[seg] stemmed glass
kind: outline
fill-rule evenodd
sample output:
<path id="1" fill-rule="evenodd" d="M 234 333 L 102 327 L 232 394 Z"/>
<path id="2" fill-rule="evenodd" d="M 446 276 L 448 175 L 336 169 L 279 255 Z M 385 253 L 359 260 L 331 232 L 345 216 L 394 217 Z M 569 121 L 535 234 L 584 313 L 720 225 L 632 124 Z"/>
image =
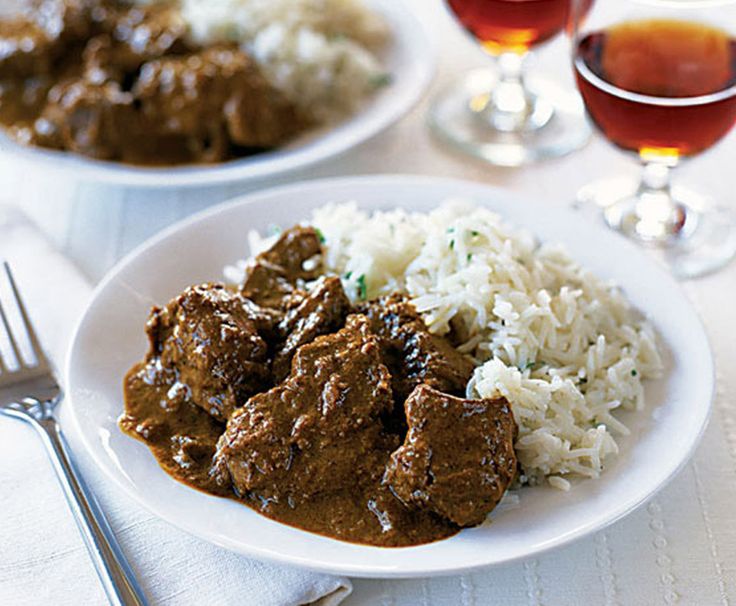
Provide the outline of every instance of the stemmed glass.
<path id="1" fill-rule="evenodd" d="M 619 179 L 590 184 L 578 195 L 581 208 L 600 209 L 607 224 L 638 242 L 651 245 L 678 278 L 694 277 L 718 269 L 736 255 L 736 217 L 732 210 L 713 205 L 703 196 L 671 184 L 671 172 L 682 160 L 705 151 L 726 135 L 736 122 L 736 0 L 620 0 L 596 3 L 590 12 L 587 0 L 573 0 L 572 23 L 573 59 L 577 82 L 588 112 L 600 132 L 617 147 L 636 154 L 643 166 L 639 183 Z"/>
<path id="2" fill-rule="evenodd" d="M 430 112 L 430 125 L 437 136 L 468 153 L 500 166 L 517 166 L 548 157 L 560 156 L 579 148 L 587 142 L 591 133 L 579 95 L 540 78 L 527 76 L 524 66 L 529 50 L 558 35 L 569 22 L 571 0 L 445 0 L 448 8 L 488 54 L 496 58 L 497 70 L 477 70 L 463 75 L 436 98 Z"/>

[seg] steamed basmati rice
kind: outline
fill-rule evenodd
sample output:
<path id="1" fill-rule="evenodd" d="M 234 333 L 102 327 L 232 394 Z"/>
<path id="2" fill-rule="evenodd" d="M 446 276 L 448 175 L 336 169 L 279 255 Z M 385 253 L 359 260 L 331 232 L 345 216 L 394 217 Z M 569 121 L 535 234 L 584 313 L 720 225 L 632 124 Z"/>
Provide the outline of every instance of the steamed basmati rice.
<path id="1" fill-rule="evenodd" d="M 192 37 L 198 42 L 206 44 L 225 41 L 240 43 L 258 63 L 267 79 L 293 102 L 319 121 L 327 121 L 354 110 L 366 96 L 388 80 L 388 76 L 377 54 L 389 37 L 388 25 L 381 16 L 367 8 L 361 0 L 181 0 L 182 16 L 189 25 Z"/>
<path id="2" fill-rule="evenodd" d="M 455 199 L 427 214 L 396 211 L 367 214 L 352 203 L 325 206 L 315 211 L 309 223 L 319 228 L 325 239 L 327 270 L 341 276 L 351 300 L 369 299 L 398 290 L 407 291 L 433 333 L 462 335 L 461 350 L 473 356 L 478 365 L 467 389 L 469 397 L 505 396 L 511 403 L 520 430 L 515 446 L 523 472 L 521 483 L 539 483 L 546 479 L 556 488 L 569 490 L 568 478 L 600 476 L 606 458 L 619 452 L 615 437 L 629 431 L 613 414 L 616 409 L 640 410 L 644 405 L 643 379 L 661 376 L 662 364 L 652 327 L 637 315 L 616 285 L 600 280 L 571 259 L 560 246 L 539 245 L 530 233 L 508 227 L 494 212 Z M 252 255 L 270 246 L 273 239 L 250 234 Z M 227 270 L 227 276 L 236 281 L 242 278 L 243 264 Z"/>

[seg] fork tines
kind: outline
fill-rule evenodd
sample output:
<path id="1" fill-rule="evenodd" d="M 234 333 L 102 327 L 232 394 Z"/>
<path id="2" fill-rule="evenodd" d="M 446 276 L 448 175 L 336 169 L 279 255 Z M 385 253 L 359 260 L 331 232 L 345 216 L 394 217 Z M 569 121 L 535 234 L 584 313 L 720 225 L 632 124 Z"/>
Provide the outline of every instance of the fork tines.
<path id="1" fill-rule="evenodd" d="M 19 370 L 34 368 L 47 368 L 47 360 L 33 327 L 7 261 L 3 265 L 9 286 L 22 322 L 22 327 L 31 346 L 31 352 L 34 358 L 33 363 L 25 359 L 21 351 L 18 340 L 18 336 L 12 329 L 6 310 L 0 296 L 0 318 Z M 9 372 L 9 365 L 0 352 L 0 373 L 5 374 Z"/>

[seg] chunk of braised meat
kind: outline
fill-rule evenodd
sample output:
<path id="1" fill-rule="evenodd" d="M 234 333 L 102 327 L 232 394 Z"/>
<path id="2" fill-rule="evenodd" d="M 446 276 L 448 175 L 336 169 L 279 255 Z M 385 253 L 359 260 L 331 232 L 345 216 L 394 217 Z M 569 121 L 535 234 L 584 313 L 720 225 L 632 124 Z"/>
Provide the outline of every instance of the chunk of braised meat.
<path id="1" fill-rule="evenodd" d="M 228 134 L 234 145 L 242 149 L 267 150 L 283 145 L 312 125 L 311 119 L 274 87 L 270 86 L 257 68 L 251 67 L 246 77 L 227 99 L 223 107 L 223 111 Z M 252 61 L 247 55 L 241 54 L 252 65 Z"/>
<path id="2" fill-rule="evenodd" d="M 27 144 L 33 135 L 32 129 L 33 123 L 43 110 L 46 104 L 48 92 L 55 85 L 55 80 L 47 75 L 42 74 L 37 77 L 30 78 L 23 80 L 12 79 L 6 80 L 0 80 L 0 121 L 5 124 L 13 137 L 20 142 Z"/>
<path id="3" fill-rule="evenodd" d="M 99 159 L 117 159 L 124 155 L 124 149 L 134 141 L 141 142 L 140 138 L 132 138 L 136 130 L 136 118 L 131 95 L 120 90 L 116 83 L 93 84 L 80 79 L 72 79 L 54 86 L 48 93 L 46 107 L 28 135 L 30 141 L 49 148 L 67 149 Z"/>
<path id="4" fill-rule="evenodd" d="M 381 338 L 386 362 L 393 376 L 393 387 L 398 402 L 403 402 L 417 385 L 426 384 L 440 391 L 457 395 L 462 395 L 475 367 L 469 358 L 455 349 L 448 340 L 443 337 L 431 334 L 425 323 L 415 308 L 404 295 L 396 293 L 359 306 L 359 311 L 366 314 L 371 322 L 371 329 Z"/>
<path id="5" fill-rule="evenodd" d="M 283 309 L 298 304 L 304 294 L 300 290 L 300 282 L 315 280 L 321 273 L 321 263 L 319 258 L 322 253 L 322 244 L 318 233 L 314 228 L 298 226 L 284 232 L 270 249 L 256 256 L 246 271 L 246 276 L 241 289 L 243 295 L 262 306 Z"/>
<path id="6" fill-rule="evenodd" d="M 119 83 L 112 80 L 97 84 L 82 78 L 73 78 L 62 82 L 51 89 L 40 117 L 30 126 L 11 127 L 10 131 L 17 140 L 23 143 L 31 143 L 49 148 L 70 150 L 96 159 L 153 165 L 170 162 L 187 163 L 197 160 L 208 161 L 224 153 L 228 143 L 217 133 L 207 139 L 175 133 L 154 132 L 142 118 L 135 97 L 129 92 L 123 91 Z"/>
<path id="7" fill-rule="evenodd" d="M 369 329 L 367 320 L 361 316 L 349 316 L 346 327 L 334 334 L 320 337 L 296 351 L 290 376 L 277 387 L 253 397 L 230 417 L 226 431 L 219 441 L 213 472 L 222 485 L 231 482 L 240 495 L 258 501 L 265 510 L 272 503 L 286 503 L 293 507 L 320 494 L 342 491 L 356 486 L 366 477 L 372 478 L 385 462 L 392 444 L 398 445 L 395 436 L 385 435 L 377 418 L 393 404 L 388 371 L 381 362 L 379 345 Z"/>
<path id="8" fill-rule="evenodd" d="M 219 46 L 183 56 L 167 57 L 144 63 L 133 91 L 141 106 L 142 115 L 151 128 L 164 132 L 189 135 L 193 144 L 199 143 L 206 148 L 212 138 L 219 136 L 240 146 L 265 149 L 278 146 L 303 128 L 303 122 L 292 105 L 284 100 L 280 93 L 266 82 L 253 60 L 235 47 Z"/>
<path id="9" fill-rule="evenodd" d="M 98 83 L 109 80 L 118 82 L 124 90 L 130 90 L 137 79 L 139 70 L 144 63 L 168 55 L 178 55 L 188 53 L 196 50 L 185 40 L 188 28 L 180 13 L 176 8 L 165 4 L 142 7 L 130 7 L 115 14 L 116 19 L 103 29 L 103 33 L 89 39 L 85 47 L 83 56 L 85 69 L 84 76 L 90 81 Z"/>
<path id="10" fill-rule="evenodd" d="M 272 266 L 278 266 L 286 280 L 293 284 L 299 281 L 308 281 L 316 279 L 322 272 L 321 264 L 315 263 L 308 267 L 306 263 L 322 253 L 322 244 L 320 236 L 315 228 L 306 226 L 296 226 L 283 232 L 274 245 L 266 251 L 256 256 L 256 261 Z"/>
<path id="11" fill-rule="evenodd" d="M 403 445 L 392 454 L 384 480 L 405 504 L 430 510 L 460 526 L 472 526 L 480 524 L 499 502 L 515 475 L 517 463 L 513 445 L 516 432 L 516 425 L 509 404 L 504 398 L 476 400 L 465 400 L 442 393 L 422 384 L 414 390 L 406 402 L 406 415 L 409 429 Z"/>
<path id="12" fill-rule="evenodd" d="M 250 396 L 270 386 L 270 379 L 267 338 L 274 333 L 277 319 L 271 311 L 262 310 L 239 294 L 220 284 L 206 284 L 189 288 L 163 308 L 154 308 L 147 326 L 151 349 L 149 357 L 159 357 L 162 366 L 176 370 L 178 382 L 191 393 L 191 400 L 219 421 L 225 421 L 234 409 L 244 404 Z"/>
<path id="13" fill-rule="evenodd" d="M 57 36 L 65 43 L 82 40 L 88 36 L 97 26 L 99 19 L 95 14 L 101 4 L 107 4 L 102 0 L 25 0 L 22 4 L 22 14 L 30 18 L 37 24 L 50 36 Z M 112 4 L 121 4 L 121 2 L 112 2 Z"/>
<path id="14" fill-rule="evenodd" d="M 38 77 L 51 72 L 57 59 L 71 46 L 89 36 L 93 26 L 89 0 L 40 0 L 23 2 L 19 12 L 11 18 L 0 20 L 0 79 L 11 77 Z"/>
<path id="15" fill-rule="evenodd" d="M 182 56 L 166 57 L 145 63 L 133 88 L 133 93 L 140 110 L 140 119 L 145 128 L 156 134 L 157 138 L 169 136 L 178 138 L 187 161 L 216 162 L 227 157 L 231 143 L 226 130 L 223 111 L 224 105 L 234 86 L 233 78 L 222 71 L 221 66 L 206 62 L 202 52 Z"/>
<path id="16" fill-rule="evenodd" d="M 292 359 L 299 347 L 313 341 L 318 336 L 336 332 L 344 325 L 345 319 L 351 310 L 351 305 L 343 289 L 340 279 L 336 277 L 323 277 L 312 287 L 307 295 L 286 312 L 278 327 L 281 334 L 285 339 L 275 356 L 273 363 L 273 372 L 276 383 L 289 374 Z"/>
<path id="17" fill-rule="evenodd" d="M 22 17 L 18 17 L 11 20 L 0 21 L 0 77 L 5 78 L 12 76 L 26 77 L 34 73 L 44 74 L 50 71 L 57 53 L 56 40 L 52 38 L 36 23 Z"/>

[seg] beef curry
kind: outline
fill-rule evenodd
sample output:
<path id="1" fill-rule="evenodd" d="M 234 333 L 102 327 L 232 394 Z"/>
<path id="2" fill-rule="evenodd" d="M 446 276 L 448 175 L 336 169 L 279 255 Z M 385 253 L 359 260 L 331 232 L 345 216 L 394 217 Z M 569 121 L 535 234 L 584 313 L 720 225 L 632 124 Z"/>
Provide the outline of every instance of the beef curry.
<path id="1" fill-rule="evenodd" d="M 190 287 L 163 308 L 153 308 L 147 327 L 151 347 L 145 359 L 131 369 L 125 379 L 125 409 L 119 424 L 125 432 L 147 444 L 165 471 L 176 479 L 212 494 L 234 498 L 275 520 L 338 539 L 381 546 L 407 546 L 438 540 L 482 522 L 502 497 L 517 471 L 513 443 L 517 426 L 505 399 L 469 400 L 462 398 L 474 365 L 445 338 L 431 334 L 411 303 L 401 293 L 352 306 L 338 277 L 322 275 L 320 237 L 314 229 L 298 227 L 286 232 L 271 249 L 254 259 L 240 288 L 213 283 Z"/>
<path id="2" fill-rule="evenodd" d="M 0 20 L 0 123 L 12 138 L 23 144 L 76 152 L 97 159 L 144 165 L 169 165 L 220 162 L 280 147 L 309 127 L 311 120 L 267 82 L 250 56 L 235 44 L 221 44 L 205 47 L 192 42 L 178 9 L 166 4 L 134 5 L 127 0 L 26 0 L 20 13 Z"/>

